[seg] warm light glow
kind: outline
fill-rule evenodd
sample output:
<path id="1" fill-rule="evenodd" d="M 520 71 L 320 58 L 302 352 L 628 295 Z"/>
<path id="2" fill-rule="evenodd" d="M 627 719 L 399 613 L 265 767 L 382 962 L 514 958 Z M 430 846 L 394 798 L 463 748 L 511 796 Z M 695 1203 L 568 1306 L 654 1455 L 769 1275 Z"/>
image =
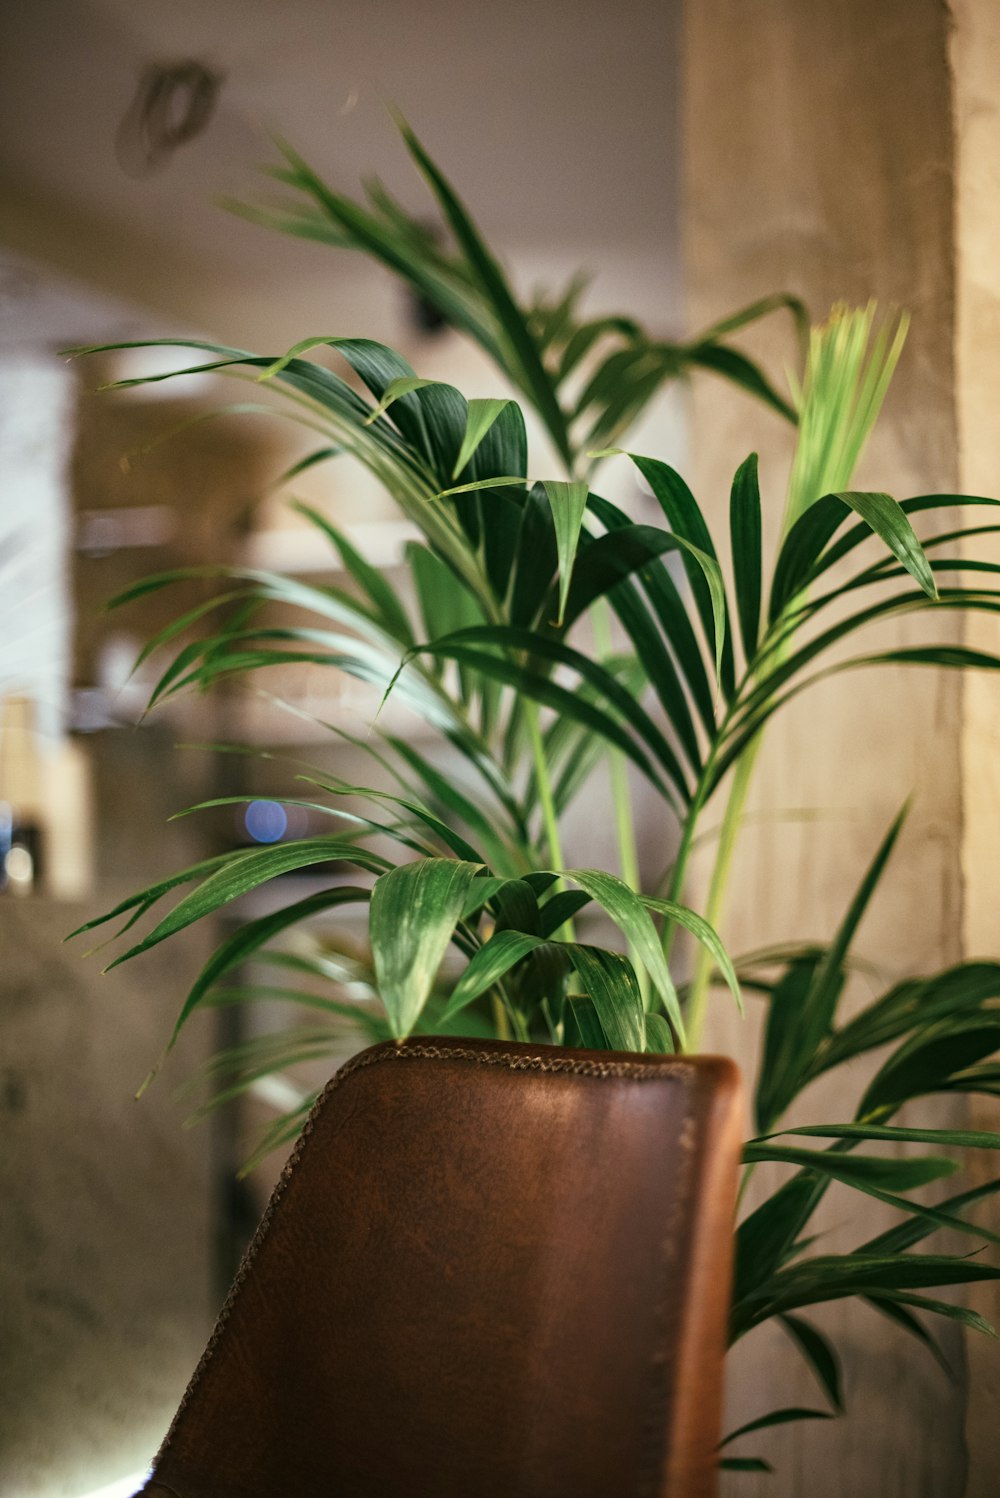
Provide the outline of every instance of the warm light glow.
<path id="1" fill-rule="evenodd" d="M 6 856 L 5 869 L 7 877 L 12 884 L 22 886 L 30 885 L 33 879 L 34 871 L 34 863 L 31 853 L 26 847 L 19 845 L 14 845 Z"/>
<path id="2" fill-rule="evenodd" d="M 150 1474 L 146 1470 L 138 1473 L 134 1473 L 100 1488 L 81 1495 L 80 1498 L 134 1498 Z"/>

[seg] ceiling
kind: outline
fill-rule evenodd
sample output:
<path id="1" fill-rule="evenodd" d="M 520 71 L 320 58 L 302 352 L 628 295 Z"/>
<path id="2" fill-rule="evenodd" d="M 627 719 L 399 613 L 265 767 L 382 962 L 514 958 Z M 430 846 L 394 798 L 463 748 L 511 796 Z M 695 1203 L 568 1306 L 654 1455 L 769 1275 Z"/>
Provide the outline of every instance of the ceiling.
<path id="1" fill-rule="evenodd" d="M 269 137 L 280 132 L 339 189 L 352 190 L 362 176 L 376 172 L 412 208 L 427 202 L 394 129 L 387 105 L 400 107 L 460 190 L 486 231 L 518 268 L 567 274 L 581 262 L 605 267 L 610 284 L 666 297 L 675 287 L 677 0 L 506 0 L 502 6 L 458 0 L 372 0 L 365 7 L 315 0 L 33 0 L 5 6 L 0 22 L 0 241 L 25 258 L 160 316 L 227 336 L 248 324 L 264 333 L 315 331 L 324 302 L 340 315 L 356 292 L 359 312 L 378 318 L 368 273 L 340 255 L 334 276 L 329 250 L 267 234 L 217 208 L 217 196 L 259 192 L 256 166 L 274 154 Z M 199 59 L 224 75 L 219 106 L 205 131 L 145 179 L 126 174 L 116 152 L 116 135 L 148 63 Z"/>

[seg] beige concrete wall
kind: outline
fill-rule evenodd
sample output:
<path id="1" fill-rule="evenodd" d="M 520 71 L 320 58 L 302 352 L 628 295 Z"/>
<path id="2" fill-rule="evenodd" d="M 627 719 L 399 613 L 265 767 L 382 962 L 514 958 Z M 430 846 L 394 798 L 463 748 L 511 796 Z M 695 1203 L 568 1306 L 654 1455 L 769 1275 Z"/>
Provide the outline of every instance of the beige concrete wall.
<path id="1" fill-rule="evenodd" d="M 157 1053 L 184 985 L 191 948 L 178 947 L 140 987 L 130 974 L 101 979 L 94 964 L 84 970 L 78 950 L 59 946 L 68 929 L 92 913 L 92 908 L 33 899 L 0 904 L 0 949 L 3 955 L 4 1056 L 0 1068 L 0 1194 L 0 1428 L 0 1493 L 5 1498 L 72 1498 L 147 1467 L 197 1360 L 211 1326 L 209 1162 L 204 1140 L 184 1136 L 170 1081 L 137 1104 L 132 1094 Z M 199 1042 L 183 1046 L 188 1068 L 198 1060 Z"/>
<path id="2" fill-rule="evenodd" d="M 954 0 L 951 56 L 955 93 L 956 153 L 956 407 L 958 423 L 960 487 L 964 493 L 993 495 L 1000 492 L 1000 428 L 996 416 L 1000 382 L 1000 10 L 986 0 Z M 995 955 L 1000 947 L 1000 922 L 997 910 L 997 851 L 1000 846 L 1000 697 L 991 674 L 968 675 L 963 682 L 962 723 L 963 837 L 963 948 L 968 955 Z M 968 1498 L 988 1498 L 995 1492 L 1000 1461 L 1000 1359 L 994 1346 L 970 1337 L 967 1430 L 970 1457 Z M 969 621 L 964 638 L 974 647 L 1000 654 L 1000 631 L 996 616 L 980 615 Z M 974 1126 L 1000 1131 L 1000 1103 L 976 1098 L 970 1112 Z M 996 1325 L 1000 1319 L 1000 1296 L 992 1286 L 973 1302 Z M 969 1161 L 970 1167 L 983 1182 L 996 1175 L 995 1161 L 981 1155 Z M 1000 542 L 995 538 L 976 541 L 977 551 L 1000 563 Z M 1000 1212 L 994 1204 L 989 1226 L 1000 1229 Z M 984 524 L 983 511 L 970 512 L 970 524 Z"/>
<path id="3" fill-rule="evenodd" d="M 948 11 L 941 0 L 700 0 L 687 6 L 684 211 L 690 315 L 694 324 L 776 289 L 799 292 L 818 318 L 838 299 L 908 307 L 913 315 L 912 333 L 880 428 L 858 476 L 859 486 L 884 488 L 898 496 L 956 488 L 959 478 L 955 398 L 955 210 Z M 752 811 L 736 864 L 724 937 L 736 953 L 776 939 L 829 938 L 884 829 L 906 795 L 914 793 L 914 807 L 897 855 L 860 932 L 858 947 L 889 979 L 956 960 L 962 953 L 961 740 L 962 683 L 956 675 L 898 671 L 845 676 L 812 690 L 774 721 L 760 759 Z M 864 1308 L 843 1304 L 815 1316 L 844 1351 L 849 1421 L 793 1426 L 752 1446 L 775 1461 L 778 1479 L 740 1477 L 732 1493 L 878 1494 L 882 1498 L 936 1498 L 963 1492 L 964 1350 L 959 1336 L 944 1334 L 959 1376 L 950 1384 L 913 1343 Z M 791 433 L 744 399 L 700 385 L 693 402 L 693 470 L 699 495 L 718 523 L 724 522 L 730 475 L 748 451 L 759 450 L 771 542 L 781 515 Z M 781 1404 L 819 1404 L 819 1394 L 780 1336 L 757 1333 L 739 1350 L 731 1394 L 733 1423 Z M 831 1248 L 852 1246 L 867 1235 L 868 1218 L 842 1194 L 826 1220 Z M 755 1023 L 741 1027 L 720 1012 L 711 1039 L 753 1065 Z M 805 1108 L 815 1121 L 854 1107 L 841 1078 L 806 1097 Z M 792 349 L 777 325 L 753 339 L 773 370 Z M 877 638 L 902 642 L 928 638 L 926 626 L 905 623 Z M 782 814 L 806 806 L 818 816 L 791 822 Z M 954 639 L 943 619 L 933 635 Z"/>

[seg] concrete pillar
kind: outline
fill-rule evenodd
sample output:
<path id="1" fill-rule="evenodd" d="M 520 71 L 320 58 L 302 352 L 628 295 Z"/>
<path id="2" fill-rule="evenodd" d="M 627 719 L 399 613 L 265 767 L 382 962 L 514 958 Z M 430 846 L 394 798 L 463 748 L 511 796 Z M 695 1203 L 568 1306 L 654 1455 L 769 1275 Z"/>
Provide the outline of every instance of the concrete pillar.
<path id="1" fill-rule="evenodd" d="M 817 319 L 837 300 L 907 307 L 913 316 L 911 335 L 880 427 L 858 476 L 859 487 L 884 488 L 898 497 L 934 491 L 1000 493 L 1000 446 L 996 423 L 998 300 L 1000 18 L 990 0 L 881 0 L 701 0 L 686 7 L 683 219 L 691 327 L 778 288 L 801 294 Z M 989 878 L 1000 827 L 995 774 L 999 698 L 995 678 L 885 671 L 843 676 L 811 690 L 774 721 L 761 756 L 723 933 L 735 953 L 774 941 L 829 938 L 882 832 L 908 793 L 915 802 L 901 845 L 859 935 L 858 948 L 889 980 L 974 955 L 997 955 L 1000 935 Z M 943 1338 L 958 1377 L 950 1384 L 911 1342 L 864 1308 L 843 1304 L 816 1317 L 845 1351 L 848 1421 L 791 1426 L 754 1446 L 779 1466 L 779 1491 L 815 1494 L 952 1495 L 993 1490 L 985 1450 L 1000 1385 L 997 1346 Z M 772 547 L 784 499 L 792 433 L 750 401 L 701 381 L 693 399 L 693 475 L 697 492 L 717 525 L 724 522 L 730 476 L 749 450 L 758 450 Z M 779 1405 L 821 1402 L 781 1336 L 754 1335 L 737 1358 L 732 1399 L 734 1424 Z M 755 1023 L 739 1026 L 718 1010 L 711 1041 L 755 1065 Z M 958 640 L 958 625 L 903 621 L 870 641 Z M 774 371 L 793 356 L 790 336 L 776 322 L 747 341 Z M 841 1197 L 828 1246 L 846 1248 L 861 1240 L 868 1223 Z M 807 1099 L 810 1117 L 846 1116 L 842 1079 Z M 739 1492 L 749 1498 L 775 1490 L 765 1478 L 741 1477 Z"/>
<path id="2" fill-rule="evenodd" d="M 954 0 L 952 7 L 951 59 L 956 140 L 956 339 L 955 390 L 961 492 L 1000 495 L 1000 431 L 995 414 L 1000 387 L 1000 93 L 1000 11 L 987 0 Z M 963 679 L 962 714 L 962 927 L 963 951 L 969 955 L 995 955 L 1000 949 L 1000 922 L 997 911 L 997 850 L 1000 846 L 1000 695 L 986 674 Z M 995 1345 L 968 1338 L 968 1401 L 966 1427 L 969 1455 L 967 1498 L 987 1498 L 996 1491 L 1000 1446 L 1000 1358 Z M 1000 629 L 994 615 L 969 619 L 964 637 L 970 646 L 996 653 L 1000 650 Z M 975 1099 L 969 1122 L 976 1127 L 1000 1131 L 1000 1102 Z M 995 1325 L 1000 1321 L 1000 1294 L 991 1286 L 972 1301 Z M 968 1163 L 983 1181 L 997 1176 L 996 1160 L 980 1155 Z M 1000 564 L 1000 545 L 995 537 L 977 542 L 978 551 Z M 989 1225 L 1000 1230 L 1000 1208 L 994 1203 Z"/>

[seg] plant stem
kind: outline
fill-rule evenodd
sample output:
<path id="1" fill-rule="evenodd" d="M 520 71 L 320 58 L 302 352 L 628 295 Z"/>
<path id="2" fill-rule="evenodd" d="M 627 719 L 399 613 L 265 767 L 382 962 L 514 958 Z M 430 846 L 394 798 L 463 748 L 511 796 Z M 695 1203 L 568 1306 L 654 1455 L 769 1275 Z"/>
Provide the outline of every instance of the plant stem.
<path id="1" fill-rule="evenodd" d="M 618 847 L 621 878 L 633 891 L 638 892 L 640 888 L 640 875 L 632 800 L 625 757 L 621 751 L 611 748 L 608 752 L 609 773 Z M 602 597 L 593 605 L 592 620 L 595 644 L 600 658 L 607 663 L 613 652 L 609 604 Z M 628 955 L 636 974 L 644 1010 L 649 1010 L 653 996 L 648 974 L 630 942 Z"/>
<path id="2" fill-rule="evenodd" d="M 625 757 L 620 750 L 612 748 L 608 750 L 608 757 L 621 875 L 624 882 L 637 893 L 640 886 L 640 877 L 631 792 L 629 787 Z M 595 643 L 600 659 L 606 663 L 614 652 L 610 624 L 610 608 L 603 597 L 593 604 L 592 620 Z"/>
<path id="3" fill-rule="evenodd" d="M 524 699 L 523 710 L 530 740 L 535 774 L 535 779 L 540 805 L 549 861 L 554 871 L 560 875 L 565 867 L 562 853 L 558 823 L 539 718 L 539 710 L 536 702 Z M 568 921 L 559 929 L 565 931 L 569 940 L 575 940 L 573 921 Z M 560 879 L 556 887 L 563 888 L 565 883 Z"/>
<path id="4" fill-rule="evenodd" d="M 762 738 L 758 736 L 749 746 L 736 765 L 719 834 L 719 840 L 704 911 L 705 918 L 716 930 L 722 916 L 735 847 Z M 689 1049 L 697 1049 L 703 1027 L 712 971 L 712 958 L 699 946 L 689 997 L 686 1020 Z"/>
<path id="5" fill-rule="evenodd" d="M 640 888 L 640 877 L 631 794 L 624 757 L 620 751 L 612 750 L 609 756 L 609 767 L 618 843 L 621 877 L 632 890 L 638 892 Z"/>
<path id="6" fill-rule="evenodd" d="M 678 903 L 683 894 L 688 862 L 693 845 L 698 822 L 708 798 L 717 755 L 739 700 L 738 695 L 730 705 L 710 747 L 699 776 L 689 810 L 682 824 L 681 840 L 673 866 L 667 898 Z M 665 958 L 669 957 L 677 924 L 668 920 L 664 926 L 662 945 Z"/>

